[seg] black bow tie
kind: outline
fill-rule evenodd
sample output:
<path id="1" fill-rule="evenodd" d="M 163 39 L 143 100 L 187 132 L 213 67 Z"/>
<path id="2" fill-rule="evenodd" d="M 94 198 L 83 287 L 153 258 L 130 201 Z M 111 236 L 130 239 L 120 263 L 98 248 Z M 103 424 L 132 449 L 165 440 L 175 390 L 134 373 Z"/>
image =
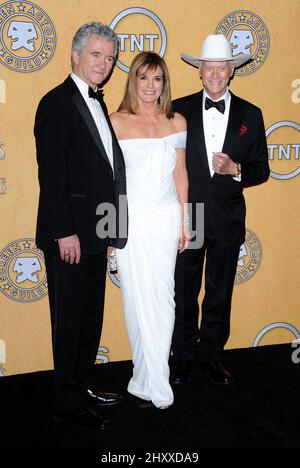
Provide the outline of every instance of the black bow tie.
<path id="1" fill-rule="evenodd" d="M 88 89 L 88 93 L 89 97 L 95 99 L 99 101 L 103 101 L 103 95 L 104 95 L 102 90 L 100 89 L 99 89 L 96 91 L 94 91 L 90 86 Z"/>
<path id="2" fill-rule="evenodd" d="M 214 101 L 207 97 L 206 96 L 205 103 L 205 109 L 207 110 L 211 108 L 211 107 L 215 107 L 217 110 L 223 114 L 224 114 L 225 110 L 225 100 L 223 99 L 219 101 Z"/>

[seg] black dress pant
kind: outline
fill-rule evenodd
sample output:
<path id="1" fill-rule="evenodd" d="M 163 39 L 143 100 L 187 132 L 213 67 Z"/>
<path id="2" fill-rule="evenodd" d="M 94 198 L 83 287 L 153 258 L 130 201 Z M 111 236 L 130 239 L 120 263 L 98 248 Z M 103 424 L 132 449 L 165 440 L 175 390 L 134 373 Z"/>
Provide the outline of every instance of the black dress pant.
<path id="1" fill-rule="evenodd" d="M 72 265 L 61 260 L 58 252 L 45 252 L 45 260 L 47 273 L 49 297 L 51 316 L 55 384 L 55 410 L 61 412 L 67 412 L 76 411 L 84 406 L 86 398 L 86 388 L 93 383 L 93 372 L 102 328 L 106 273 L 106 254 L 94 255 L 82 255 L 79 264 Z"/>
<path id="2" fill-rule="evenodd" d="M 220 245 L 212 234 L 205 236 L 204 244 L 201 249 L 189 249 L 182 253 L 178 254 L 175 273 L 175 296 L 176 308 L 175 323 L 172 346 L 174 358 L 192 361 L 199 360 L 205 362 L 218 360 L 228 339 L 230 331 L 230 322 L 231 300 L 240 246 L 236 245 L 232 247 L 225 248 Z M 199 317 L 198 297 L 200 293 L 204 263 L 205 263 L 205 294 L 202 306 L 202 316 L 200 330 L 198 325 Z"/>

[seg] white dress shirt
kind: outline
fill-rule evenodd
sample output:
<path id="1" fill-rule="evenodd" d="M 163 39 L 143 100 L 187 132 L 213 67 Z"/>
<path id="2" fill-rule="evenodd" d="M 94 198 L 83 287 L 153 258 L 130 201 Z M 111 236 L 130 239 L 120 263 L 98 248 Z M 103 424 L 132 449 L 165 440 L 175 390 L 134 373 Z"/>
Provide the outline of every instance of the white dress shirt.
<path id="1" fill-rule="evenodd" d="M 221 152 L 223 147 L 228 121 L 231 99 L 231 95 L 227 87 L 225 94 L 216 101 L 224 99 L 225 101 L 225 110 L 224 114 L 220 113 L 214 106 L 207 110 L 205 108 L 205 100 L 207 96 L 210 100 L 211 99 L 204 88 L 203 93 L 203 125 L 205 140 L 208 162 L 209 168 L 212 177 L 214 173 L 212 165 L 212 161 L 213 153 L 217 152 Z"/>
<path id="2" fill-rule="evenodd" d="M 114 171 L 113 159 L 112 138 L 110 130 L 105 116 L 101 106 L 98 100 L 89 97 L 88 92 L 89 85 L 86 83 L 74 73 L 71 73 L 71 77 L 77 86 L 87 105 L 92 115 L 102 141 L 109 160 L 112 168 Z"/>

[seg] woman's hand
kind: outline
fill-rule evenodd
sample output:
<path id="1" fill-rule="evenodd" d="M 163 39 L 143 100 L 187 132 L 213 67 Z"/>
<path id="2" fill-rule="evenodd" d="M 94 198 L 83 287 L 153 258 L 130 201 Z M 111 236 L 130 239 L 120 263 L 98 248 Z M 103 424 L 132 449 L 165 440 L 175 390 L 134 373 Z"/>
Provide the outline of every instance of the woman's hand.
<path id="1" fill-rule="evenodd" d="M 114 247 L 110 246 L 107 248 L 107 257 L 109 257 L 112 253 L 114 251 Z"/>
<path id="2" fill-rule="evenodd" d="M 189 225 L 185 223 L 184 222 L 181 226 L 181 227 L 178 250 L 180 254 L 181 253 L 184 252 L 188 247 L 188 245 L 191 239 L 190 228 L 189 230 Z"/>

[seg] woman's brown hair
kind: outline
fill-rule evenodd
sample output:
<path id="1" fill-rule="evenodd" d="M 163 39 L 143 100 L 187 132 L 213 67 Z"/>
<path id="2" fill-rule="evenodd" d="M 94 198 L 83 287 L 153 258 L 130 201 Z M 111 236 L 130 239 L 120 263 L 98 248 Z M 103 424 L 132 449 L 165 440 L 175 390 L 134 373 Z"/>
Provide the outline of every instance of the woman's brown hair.
<path id="1" fill-rule="evenodd" d="M 141 73 L 145 73 L 153 71 L 160 67 L 163 73 L 163 89 L 158 102 L 160 108 L 165 114 L 168 119 L 174 118 L 174 113 L 171 104 L 171 94 L 169 73 L 164 59 L 154 52 L 142 52 L 133 59 L 128 75 L 123 98 L 119 107 L 118 111 L 126 110 L 128 113 L 135 114 L 137 110 L 138 105 L 136 87 L 136 82 L 137 78 Z"/>

